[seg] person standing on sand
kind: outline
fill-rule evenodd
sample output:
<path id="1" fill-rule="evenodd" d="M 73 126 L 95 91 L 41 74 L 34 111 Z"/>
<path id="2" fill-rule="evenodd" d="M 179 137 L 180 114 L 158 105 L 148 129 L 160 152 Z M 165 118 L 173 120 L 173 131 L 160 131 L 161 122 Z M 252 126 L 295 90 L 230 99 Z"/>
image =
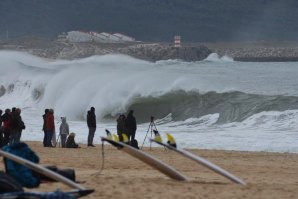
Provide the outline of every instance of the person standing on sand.
<path id="1" fill-rule="evenodd" d="M 88 139 L 87 142 L 88 142 L 87 146 L 90 147 L 95 147 L 95 145 L 93 145 L 93 141 L 96 129 L 96 121 L 95 108 L 93 107 L 91 107 L 89 111 L 87 113 L 87 124 L 89 131 L 88 135 Z"/>
<path id="2" fill-rule="evenodd" d="M 49 109 L 49 113 L 46 116 L 46 147 L 53 147 L 52 143 L 51 143 L 53 135 L 55 132 L 54 114 L 54 110 L 53 109 Z"/>
<path id="3" fill-rule="evenodd" d="M 134 140 L 135 138 L 136 128 L 137 130 L 137 125 L 136 120 L 133 114 L 133 110 L 130 110 L 126 118 L 125 122 L 129 137 L 130 142 L 131 144 Z"/>
<path id="4" fill-rule="evenodd" d="M 11 131 L 11 113 L 10 109 L 6 109 L 4 114 L 1 116 L 3 124 L 4 132 L 4 136 L 3 145 L 7 145 L 9 142 Z"/>
<path id="5" fill-rule="evenodd" d="M 124 134 L 128 137 L 129 137 L 127 131 L 126 127 L 125 120 L 126 119 L 124 114 L 120 114 L 117 120 L 117 133 L 119 138 L 119 142 L 120 140 L 122 143 L 123 139 L 123 134 Z"/>
<path id="6" fill-rule="evenodd" d="M 12 113 L 11 122 L 11 127 L 12 129 L 10 139 L 10 144 L 11 144 L 15 143 L 20 142 L 22 130 L 25 129 L 25 125 L 22 119 L 21 114 L 21 110 L 20 108 L 16 108 L 14 112 Z"/>
<path id="7" fill-rule="evenodd" d="M 42 114 L 43 120 L 43 129 L 42 129 L 44 133 L 43 144 L 44 147 L 46 147 L 46 133 L 47 129 L 46 124 L 46 117 L 49 112 L 49 109 L 45 109 L 43 116 Z"/>

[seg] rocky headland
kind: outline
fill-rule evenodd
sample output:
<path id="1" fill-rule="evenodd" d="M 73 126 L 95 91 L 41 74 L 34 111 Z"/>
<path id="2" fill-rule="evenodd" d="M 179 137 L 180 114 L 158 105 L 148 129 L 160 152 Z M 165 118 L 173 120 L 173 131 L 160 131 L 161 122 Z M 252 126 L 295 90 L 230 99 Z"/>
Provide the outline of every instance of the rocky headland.
<path id="1" fill-rule="evenodd" d="M 298 61 L 298 43 L 292 42 L 266 43 L 238 42 L 240 43 L 184 43 L 180 48 L 174 47 L 172 43 L 151 43 L 139 42 L 110 44 L 104 43 L 96 43 L 92 42 L 86 43 L 75 43 L 62 40 L 49 40 L 37 38 L 30 38 L 22 39 L 10 41 L 0 41 L 0 50 L 14 50 L 27 52 L 37 56 L 52 59 L 75 59 L 87 57 L 95 55 L 116 54 L 125 54 L 140 59 L 154 62 L 156 61 L 174 59 L 186 61 L 200 61 L 206 59 L 210 53 L 216 53 L 220 56 L 227 56 L 232 58 L 236 61 L 248 61 L 252 62 L 257 61 Z"/>

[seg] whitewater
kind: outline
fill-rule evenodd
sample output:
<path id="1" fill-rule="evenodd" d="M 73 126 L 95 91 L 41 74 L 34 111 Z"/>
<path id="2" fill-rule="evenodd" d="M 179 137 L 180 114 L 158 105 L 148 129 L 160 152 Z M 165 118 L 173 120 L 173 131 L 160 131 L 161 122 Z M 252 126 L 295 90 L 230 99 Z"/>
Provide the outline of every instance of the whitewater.
<path id="1" fill-rule="evenodd" d="M 75 132 L 77 142 L 86 144 L 88 131 L 86 124 L 86 114 L 91 106 L 95 106 L 97 119 L 97 129 L 94 140 L 96 144 L 101 143 L 100 136 L 105 136 L 105 129 L 109 129 L 112 133 L 116 133 L 116 119 L 120 113 L 126 113 L 133 108 L 138 124 L 136 138 L 140 145 L 150 146 L 150 142 L 146 138 L 153 136 L 149 128 L 150 117 L 154 115 L 156 127 L 164 139 L 167 132 L 171 133 L 176 139 L 178 146 L 186 148 L 236 150 L 243 151 L 261 151 L 298 153 L 298 62 L 252 63 L 234 61 L 230 58 L 211 54 L 206 60 L 197 62 L 185 62 L 177 60 L 158 61 L 154 63 L 136 59 L 125 55 L 113 55 L 95 56 L 74 60 L 52 60 L 40 58 L 23 52 L 5 51 L 0 51 L 0 109 L 19 107 L 22 111 L 21 115 L 27 128 L 22 133 L 22 140 L 41 141 L 43 137 L 42 126 L 42 116 L 45 108 L 54 108 L 57 137 L 61 117 L 67 117 L 71 132 Z"/>

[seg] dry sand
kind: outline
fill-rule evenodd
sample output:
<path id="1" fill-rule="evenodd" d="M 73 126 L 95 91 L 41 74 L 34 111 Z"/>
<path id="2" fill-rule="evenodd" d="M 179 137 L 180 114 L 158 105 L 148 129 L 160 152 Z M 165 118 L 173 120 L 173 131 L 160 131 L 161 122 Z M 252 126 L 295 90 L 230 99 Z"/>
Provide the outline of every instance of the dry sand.
<path id="1" fill-rule="evenodd" d="M 116 149 L 110 145 L 105 145 L 104 150 L 104 168 L 102 171 L 102 149 L 100 144 L 93 148 L 87 148 L 84 144 L 80 149 L 46 148 L 42 147 L 42 143 L 36 142 L 27 142 L 35 152 L 39 155 L 42 165 L 56 165 L 60 168 L 70 168 L 75 169 L 76 173 L 77 181 L 80 181 L 82 186 L 95 189 L 95 192 L 86 198 L 101 198 L 106 199 L 111 198 L 124 199 L 135 198 L 217 198 L 245 198 L 276 199 L 298 198 L 298 154 L 280 153 L 254 152 L 225 151 L 217 150 L 189 150 L 207 159 L 246 181 L 247 185 L 243 186 L 236 184 L 206 168 L 171 151 L 160 148 L 144 149 L 144 151 L 149 153 L 169 164 L 170 164 L 189 178 L 188 182 L 175 181 L 137 159 L 120 150 Z M 45 183 L 35 190 L 42 191 L 52 191 L 58 188 L 65 190 L 69 190 L 69 188 L 59 183 Z M 3 170 L 3 163 L 0 167 Z"/>

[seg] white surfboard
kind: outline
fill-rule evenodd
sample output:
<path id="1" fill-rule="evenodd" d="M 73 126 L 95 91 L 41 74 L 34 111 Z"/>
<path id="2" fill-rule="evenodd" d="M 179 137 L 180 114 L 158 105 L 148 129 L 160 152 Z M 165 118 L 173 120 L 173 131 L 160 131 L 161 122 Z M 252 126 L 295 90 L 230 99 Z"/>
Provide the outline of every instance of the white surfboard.
<path id="1" fill-rule="evenodd" d="M 179 172 L 177 170 L 156 158 L 140 150 L 134 148 L 129 145 L 125 144 L 126 143 L 119 142 L 109 139 L 105 137 L 101 137 L 102 142 L 103 141 L 106 141 L 112 145 L 125 152 L 140 160 L 154 168 L 158 170 L 169 177 L 176 180 L 183 181 L 187 180 L 187 177 L 186 177 Z"/>
<path id="2" fill-rule="evenodd" d="M 176 152 L 179 154 L 183 155 L 183 156 L 195 161 L 196 162 L 200 164 L 227 178 L 234 182 L 242 185 L 246 185 L 246 183 L 241 179 L 232 174 L 211 162 L 201 157 L 183 149 L 181 149 L 175 148 L 175 147 L 153 139 L 150 139 L 150 141 L 158 144 Z"/>
<path id="3" fill-rule="evenodd" d="M 0 150 L 0 155 L 8 159 L 18 163 L 27 167 L 31 169 L 36 172 L 46 176 L 52 179 L 65 184 L 72 188 L 79 189 L 72 192 L 74 193 L 78 193 L 78 195 L 86 195 L 93 192 L 95 190 L 89 189 L 87 189 L 80 185 L 57 173 L 54 172 L 38 164 L 32 162 L 23 158 L 7 152 Z"/>

